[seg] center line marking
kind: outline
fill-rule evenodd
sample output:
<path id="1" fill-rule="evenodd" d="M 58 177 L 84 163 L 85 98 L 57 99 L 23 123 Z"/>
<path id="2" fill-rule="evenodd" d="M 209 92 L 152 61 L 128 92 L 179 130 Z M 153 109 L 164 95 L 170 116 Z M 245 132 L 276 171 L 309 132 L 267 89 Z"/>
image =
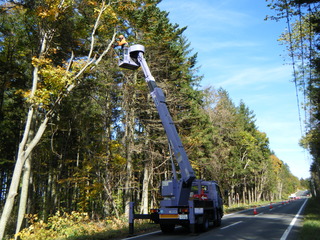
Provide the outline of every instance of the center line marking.
<path id="1" fill-rule="evenodd" d="M 236 222 L 227 226 L 226 226 L 222 228 L 219 228 L 222 230 L 228 228 L 237 224 L 241 223 L 243 221 L 239 221 L 237 222 Z"/>

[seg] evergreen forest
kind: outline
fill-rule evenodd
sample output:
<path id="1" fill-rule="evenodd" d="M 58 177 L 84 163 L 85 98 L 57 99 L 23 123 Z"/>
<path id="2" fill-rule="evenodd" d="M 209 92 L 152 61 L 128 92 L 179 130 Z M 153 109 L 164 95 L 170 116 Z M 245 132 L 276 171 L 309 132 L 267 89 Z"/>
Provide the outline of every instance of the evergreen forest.
<path id="1" fill-rule="evenodd" d="M 184 34 L 186 27 L 169 22 L 168 13 L 158 8 L 159 0 L 137 0 L 133 1 L 105 0 L 10 0 L 0 2 L 0 177 L 0 240 L 6 235 L 11 236 L 29 225 L 25 216 L 35 215 L 44 222 L 57 213 L 85 213 L 92 220 L 115 218 L 119 219 L 128 213 L 128 202 L 135 201 L 138 213 L 147 213 L 148 209 L 156 207 L 160 197 L 159 190 L 162 180 L 172 178 L 171 157 L 165 133 L 141 71 L 124 70 L 118 67 L 119 51 L 112 46 L 118 35 L 122 33 L 130 44 L 143 44 L 146 49 L 145 57 L 159 87 L 163 89 L 167 99 L 167 104 L 192 165 L 198 178 L 218 181 L 227 207 L 235 204 L 286 199 L 301 186 L 301 181 L 291 173 L 289 167 L 270 149 L 268 136 L 257 127 L 254 112 L 244 102 L 234 103 L 226 89 L 201 88 L 201 78 L 197 58 Z M 290 36 L 295 32 L 294 39 L 284 32 L 283 39 L 289 47 L 289 54 L 301 63 L 305 57 L 304 66 L 297 67 L 297 86 L 302 86 L 301 74 L 304 70 L 305 89 L 310 113 L 307 132 L 300 144 L 310 151 L 313 158 L 311 183 L 314 187 L 314 193 L 319 194 L 320 133 L 319 129 L 319 79 L 320 63 L 318 54 L 319 14 L 316 7 L 318 1 L 269 1 L 276 14 L 273 18 L 296 18 L 300 5 L 311 10 L 301 17 L 307 33 L 300 37 L 297 23 Z M 305 46 L 303 56 L 299 44 Z M 313 46 L 306 45 L 310 38 Z"/>

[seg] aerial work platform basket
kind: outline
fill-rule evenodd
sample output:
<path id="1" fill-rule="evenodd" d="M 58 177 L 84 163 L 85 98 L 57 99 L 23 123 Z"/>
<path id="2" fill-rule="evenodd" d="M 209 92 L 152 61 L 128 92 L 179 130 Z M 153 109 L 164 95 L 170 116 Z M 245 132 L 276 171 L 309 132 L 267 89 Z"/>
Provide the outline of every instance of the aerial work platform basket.
<path id="1" fill-rule="evenodd" d="M 124 49 L 123 47 L 122 57 L 121 55 L 118 63 L 119 67 L 127 69 L 134 70 L 138 69 L 140 66 L 140 64 L 138 60 L 137 60 L 139 53 L 140 52 L 144 53 L 145 49 L 144 50 L 144 46 L 138 44 L 136 45 L 130 46 L 129 48 L 125 47 Z"/>

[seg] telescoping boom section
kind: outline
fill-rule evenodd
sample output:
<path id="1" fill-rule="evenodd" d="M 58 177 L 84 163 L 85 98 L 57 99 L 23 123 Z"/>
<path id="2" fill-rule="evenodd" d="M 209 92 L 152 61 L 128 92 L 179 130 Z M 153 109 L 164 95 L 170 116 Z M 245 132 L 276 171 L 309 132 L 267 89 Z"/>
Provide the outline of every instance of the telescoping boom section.
<path id="1" fill-rule="evenodd" d="M 162 181 L 161 192 L 162 198 L 159 209 L 154 210 L 151 214 L 134 214 L 134 203 L 130 203 L 129 222 L 129 232 L 133 235 L 133 229 L 134 219 L 150 219 L 159 224 L 163 232 L 172 231 L 177 223 L 184 226 L 188 225 L 193 233 L 197 224 L 207 225 L 208 221 L 216 221 L 218 224 L 223 214 L 222 209 L 222 200 L 218 185 L 213 181 L 209 181 L 195 180 L 195 174 L 192 168 L 187 155 L 170 114 L 167 107 L 165 96 L 161 88 L 158 87 L 144 57 L 145 48 L 141 45 L 134 45 L 124 49 L 122 57 L 119 61 L 119 67 L 128 69 L 135 70 L 141 67 L 142 69 L 153 100 L 166 133 L 170 148 L 173 152 L 176 161 L 180 170 L 180 178 L 178 179 L 174 165 L 172 163 L 173 178 L 171 179 Z"/>
<path id="2" fill-rule="evenodd" d="M 178 179 L 176 179 L 165 181 L 162 187 L 162 193 L 169 196 L 174 195 L 175 197 L 171 199 L 170 203 L 166 204 L 175 205 L 186 205 L 190 194 L 192 181 L 196 178 L 194 172 L 191 166 L 187 155 L 167 107 L 166 100 L 162 89 L 158 87 L 153 76 L 152 75 L 144 57 L 144 46 L 140 45 L 134 45 L 124 52 L 123 61 L 120 61 L 119 66 L 128 69 L 136 69 L 141 67 L 144 73 L 145 79 L 148 85 L 152 97 L 158 112 L 167 136 L 170 145 L 180 169 L 181 178 L 179 182 Z"/>

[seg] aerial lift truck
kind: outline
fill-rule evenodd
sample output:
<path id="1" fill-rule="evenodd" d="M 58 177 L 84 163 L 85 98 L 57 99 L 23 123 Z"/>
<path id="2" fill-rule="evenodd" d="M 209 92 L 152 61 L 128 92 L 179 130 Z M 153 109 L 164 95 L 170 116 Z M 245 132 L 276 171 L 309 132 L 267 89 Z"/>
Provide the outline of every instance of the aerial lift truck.
<path id="1" fill-rule="evenodd" d="M 220 226 L 223 215 L 223 203 L 222 198 L 218 184 L 214 181 L 206 181 L 197 179 L 189 161 L 188 157 L 167 107 L 165 96 L 161 88 L 158 87 L 150 71 L 144 56 L 145 49 L 143 45 L 136 44 L 124 49 L 119 62 L 119 67 L 128 69 L 135 70 L 141 66 L 153 100 L 158 112 L 168 139 L 170 152 L 172 151 L 180 170 L 180 177 L 179 179 L 173 161 L 172 166 L 173 178 L 162 181 L 161 190 L 162 199 L 159 205 L 159 209 L 151 209 L 150 214 L 134 214 L 134 203 L 130 202 L 129 223 L 129 234 L 134 234 L 134 219 L 149 219 L 160 225 L 162 232 L 167 233 L 174 231 L 176 225 L 180 225 L 189 228 L 192 233 L 199 231 L 206 231 L 209 227 L 209 222 L 213 222 L 215 226 Z"/>

